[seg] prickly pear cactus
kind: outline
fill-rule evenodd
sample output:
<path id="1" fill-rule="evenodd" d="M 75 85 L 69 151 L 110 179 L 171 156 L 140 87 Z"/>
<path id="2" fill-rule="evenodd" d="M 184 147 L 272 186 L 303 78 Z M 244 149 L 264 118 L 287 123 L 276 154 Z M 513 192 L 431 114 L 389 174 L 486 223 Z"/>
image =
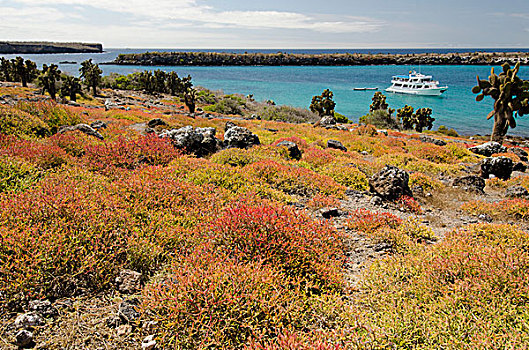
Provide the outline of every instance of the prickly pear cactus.
<path id="1" fill-rule="evenodd" d="M 472 92 L 477 94 L 476 101 L 482 101 L 486 95 L 495 99 L 494 110 L 489 113 L 487 119 L 494 117 L 494 125 L 491 140 L 502 143 L 509 126 L 515 129 L 516 123 L 514 116 L 515 111 L 518 116 L 522 116 L 529 113 L 529 81 L 524 81 L 517 76 L 520 66 L 519 62 L 512 70 L 509 64 L 505 63 L 502 67 L 504 71 L 498 75 L 496 75 L 493 67 L 488 80 L 481 80 L 477 77 L 478 85 L 473 88 Z"/>

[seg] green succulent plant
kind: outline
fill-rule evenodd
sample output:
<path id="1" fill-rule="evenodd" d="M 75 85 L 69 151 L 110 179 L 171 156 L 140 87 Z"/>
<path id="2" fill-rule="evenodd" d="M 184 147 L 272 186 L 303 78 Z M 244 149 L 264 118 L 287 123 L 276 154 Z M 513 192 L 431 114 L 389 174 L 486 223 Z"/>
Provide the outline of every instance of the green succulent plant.
<path id="1" fill-rule="evenodd" d="M 514 112 L 518 116 L 522 116 L 529 113 L 529 81 L 524 81 L 517 76 L 520 66 L 519 62 L 512 70 L 509 64 L 505 63 L 502 67 L 504 71 L 498 75 L 496 75 L 493 67 L 488 80 L 482 80 L 477 76 L 478 85 L 473 88 L 472 92 L 477 94 L 476 101 L 482 101 L 486 95 L 495 99 L 494 110 L 489 113 L 487 119 L 494 117 L 494 124 L 491 137 L 491 141 L 502 143 L 509 127 L 516 128 L 516 122 L 514 118 Z"/>

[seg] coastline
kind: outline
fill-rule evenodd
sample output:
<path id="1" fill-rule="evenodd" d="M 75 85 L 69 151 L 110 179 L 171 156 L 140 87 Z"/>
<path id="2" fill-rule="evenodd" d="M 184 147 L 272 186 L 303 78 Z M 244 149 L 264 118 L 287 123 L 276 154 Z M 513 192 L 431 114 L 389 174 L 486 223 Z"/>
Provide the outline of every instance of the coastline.
<path id="1" fill-rule="evenodd" d="M 529 65 L 529 52 L 489 52 L 455 53 L 393 54 L 375 54 L 353 53 L 321 54 L 280 53 L 248 53 L 190 52 L 146 52 L 140 53 L 120 54 L 114 61 L 102 63 L 108 65 L 170 66 L 361 66 L 384 65 L 474 65 L 478 66 L 489 65 L 500 65 L 504 63 L 514 64 L 518 62 L 522 65 Z"/>
<path id="2" fill-rule="evenodd" d="M 103 52 L 103 46 L 99 43 L 89 43 L 73 42 L 69 43 L 61 42 L 41 42 L 39 41 L 33 42 L 0 41 L 0 54 L 49 54 L 72 53 L 99 53 Z"/>

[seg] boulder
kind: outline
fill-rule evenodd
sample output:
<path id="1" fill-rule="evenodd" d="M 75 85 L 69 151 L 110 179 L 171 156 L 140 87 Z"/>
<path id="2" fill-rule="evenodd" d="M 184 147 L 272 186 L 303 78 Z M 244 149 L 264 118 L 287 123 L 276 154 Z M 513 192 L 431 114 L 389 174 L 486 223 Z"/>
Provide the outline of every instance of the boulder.
<path id="1" fill-rule="evenodd" d="M 493 142 L 488 142 L 481 145 L 476 146 L 469 148 L 470 151 L 476 154 L 482 155 L 488 157 L 492 156 L 494 154 L 499 153 L 503 153 L 507 152 L 507 148 L 500 144 L 500 143 L 492 141 Z"/>
<path id="2" fill-rule="evenodd" d="M 503 180 L 508 180 L 512 173 L 514 165 L 512 160 L 509 158 L 501 156 L 502 157 L 491 157 L 483 159 L 481 163 L 481 177 L 488 179 L 492 175 Z"/>
<path id="3" fill-rule="evenodd" d="M 105 122 L 101 121 L 96 121 L 90 124 L 90 126 L 94 129 L 99 130 L 97 129 L 102 129 L 107 128 L 107 124 Z"/>
<path id="4" fill-rule="evenodd" d="M 509 198 L 522 198 L 527 199 L 529 196 L 529 191 L 523 187 L 521 186 L 512 186 L 507 188 L 505 192 L 505 196 Z"/>
<path id="5" fill-rule="evenodd" d="M 154 335 L 151 335 L 144 338 L 141 345 L 142 349 L 143 350 L 151 350 L 155 348 L 157 343 L 156 342 L 155 338 L 154 340 Z"/>
<path id="6" fill-rule="evenodd" d="M 137 309 L 137 308 L 139 304 L 139 300 L 135 298 L 127 300 L 126 300 L 119 304 L 119 308 L 118 309 L 119 315 L 124 321 L 129 322 L 133 322 L 140 318 L 140 314 Z"/>
<path id="7" fill-rule="evenodd" d="M 58 312 L 56 308 L 52 306 L 51 302 L 47 300 L 32 300 L 34 301 L 30 301 L 28 306 L 29 310 L 29 311 L 34 312 L 41 316 L 45 318 L 54 317 L 58 315 Z"/>
<path id="8" fill-rule="evenodd" d="M 25 330 L 20 330 L 16 333 L 15 338 L 15 344 L 21 348 L 29 346 L 33 341 L 33 334 L 31 331 Z"/>
<path id="9" fill-rule="evenodd" d="M 156 126 L 160 126 L 167 125 L 166 122 L 159 118 L 157 118 L 150 120 L 147 124 L 147 126 L 150 128 L 155 128 Z"/>
<path id="10" fill-rule="evenodd" d="M 517 162 L 517 163 L 513 165 L 513 171 L 524 172 L 528 171 L 527 170 L 527 165 L 522 162 Z"/>
<path id="11" fill-rule="evenodd" d="M 479 193 L 482 194 L 484 193 L 484 189 L 486 184 L 484 179 L 478 176 L 472 175 L 456 178 L 453 182 L 452 186 L 461 188 L 466 191 Z"/>
<path id="12" fill-rule="evenodd" d="M 179 149 L 184 150 L 187 152 L 192 153 L 199 157 L 207 155 L 215 152 L 221 147 L 222 143 L 215 136 L 216 132 L 216 128 L 193 128 L 191 125 L 177 129 L 175 129 L 162 132 L 159 136 L 163 138 L 170 138 L 174 146 Z"/>
<path id="13" fill-rule="evenodd" d="M 43 319 L 37 313 L 33 312 L 27 312 L 29 313 L 21 314 L 15 319 L 14 323 L 16 328 L 23 328 L 25 329 L 43 325 L 44 323 Z"/>
<path id="14" fill-rule="evenodd" d="M 341 150 L 345 152 L 347 152 L 347 148 L 339 141 L 335 140 L 328 140 L 327 143 L 327 148 L 329 148 Z"/>
<path id="15" fill-rule="evenodd" d="M 318 123 L 320 126 L 324 127 L 336 125 L 337 123 L 336 118 L 335 120 L 334 116 L 323 116 Z"/>
<path id="16" fill-rule="evenodd" d="M 242 127 L 237 126 L 229 121 L 226 125 L 226 130 L 224 136 L 224 143 L 226 147 L 231 148 L 240 148 L 244 149 L 249 148 L 255 145 L 259 145 L 260 141 L 257 135 L 253 134 L 249 129 Z"/>
<path id="17" fill-rule="evenodd" d="M 124 269 L 119 272 L 119 276 L 115 279 L 117 289 L 122 293 L 131 294 L 135 293 L 141 289 L 141 284 L 142 274 L 138 272 L 126 269 Z"/>
<path id="18" fill-rule="evenodd" d="M 421 141 L 426 143 L 430 143 L 434 144 L 438 146 L 445 146 L 446 144 L 446 142 L 442 140 L 436 139 L 433 138 L 428 136 L 422 135 L 420 138 Z"/>
<path id="19" fill-rule="evenodd" d="M 340 216 L 340 214 L 338 208 L 337 208 L 326 207 L 319 210 L 319 214 L 324 218 L 327 219 L 331 219 L 331 218 Z"/>
<path id="20" fill-rule="evenodd" d="M 280 147 L 286 147 L 287 150 L 291 159 L 299 160 L 302 156 L 302 154 L 298 147 L 296 143 L 289 141 L 282 141 L 275 146 Z"/>
<path id="21" fill-rule="evenodd" d="M 509 148 L 507 152 L 512 153 L 516 155 L 520 158 L 521 161 L 526 162 L 528 161 L 528 153 L 524 150 L 520 148 L 514 147 L 513 148 Z"/>
<path id="22" fill-rule="evenodd" d="M 101 140 L 105 139 L 104 138 L 98 131 L 89 125 L 87 124 L 78 124 L 74 126 L 64 126 L 60 127 L 58 133 L 62 134 L 63 133 L 74 131 L 79 131 L 91 136 L 95 137 Z"/>
<path id="23" fill-rule="evenodd" d="M 375 174 L 369 179 L 370 191 L 376 193 L 386 200 L 395 200 L 404 195 L 408 196 L 412 196 L 412 193 L 409 187 L 409 174 L 405 171 L 393 166 L 386 165 L 379 173 Z"/>

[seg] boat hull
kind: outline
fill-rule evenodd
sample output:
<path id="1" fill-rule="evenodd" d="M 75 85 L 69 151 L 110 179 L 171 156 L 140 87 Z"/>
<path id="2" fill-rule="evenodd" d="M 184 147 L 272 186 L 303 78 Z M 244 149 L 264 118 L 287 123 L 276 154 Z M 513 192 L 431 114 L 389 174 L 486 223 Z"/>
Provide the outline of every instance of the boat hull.
<path id="1" fill-rule="evenodd" d="M 412 95 L 429 96 L 439 96 L 443 93 L 448 89 L 447 87 L 443 87 L 427 89 L 414 90 L 406 89 L 408 90 L 390 87 L 385 90 L 385 91 L 390 92 L 404 94 Z"/>

